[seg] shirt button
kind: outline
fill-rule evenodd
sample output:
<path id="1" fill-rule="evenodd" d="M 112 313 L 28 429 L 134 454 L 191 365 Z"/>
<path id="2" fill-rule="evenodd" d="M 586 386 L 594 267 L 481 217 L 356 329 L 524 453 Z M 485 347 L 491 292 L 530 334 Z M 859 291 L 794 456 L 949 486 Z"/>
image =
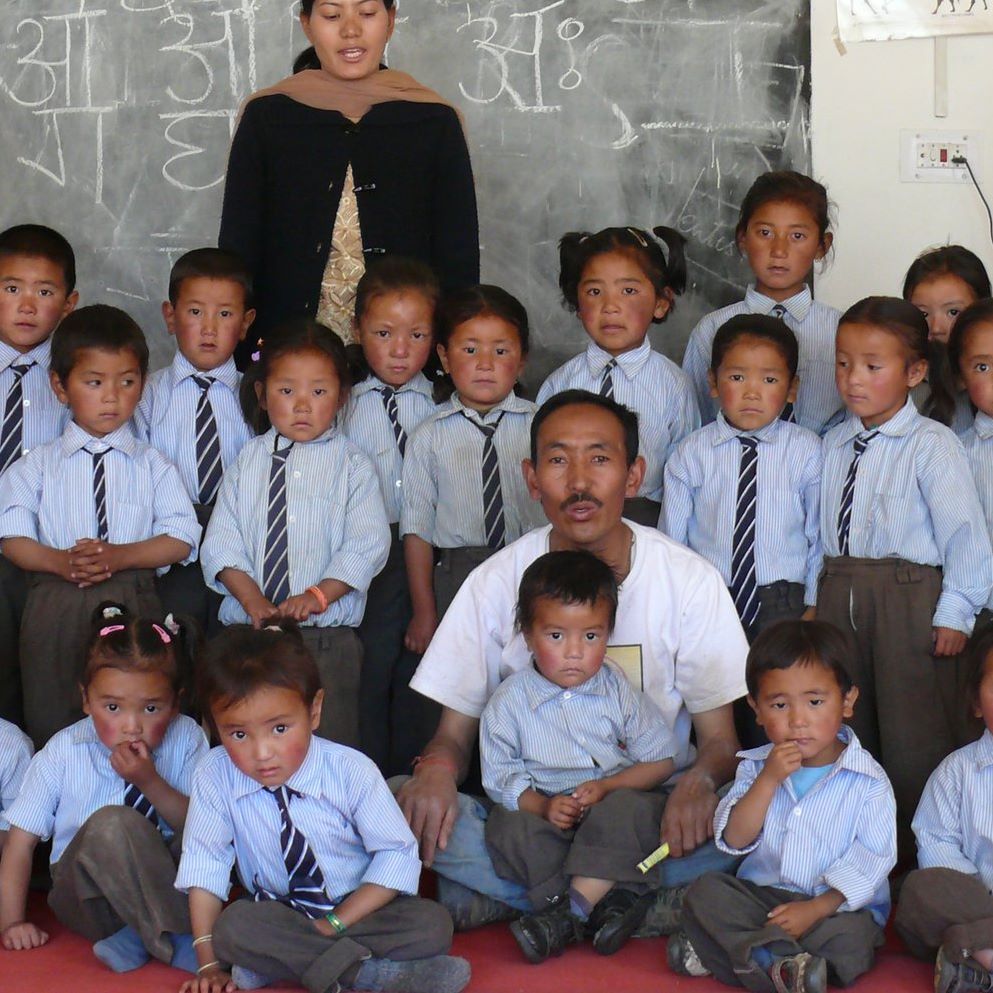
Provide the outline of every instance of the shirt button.
<path id="1" fill-rule="evenodd" d="M 402 487 L 402 480 L 397 480 L 395 483 L 396 488 L 398 488 Z"/>
<path id="2" fill-rule="evenodd" d="M 564 700 L 565 699 L 570 699 L 572 695 L 571 691 L 566 691 L 563 695 Z"/>
<path id="3" fill-rule="evenodd" d="M 26 407 L 30 407 L 31 403 L 29 399 L 24 399 L 23 402 L 23 407 L 28 408 Z"/>
<path id="4" fill-rule="evenodd" d="M 296 516 L 289 516 L 288 518 L 288 522 L 291 523 L 295 523 L 296 518 L 294 517 Z"/>
<path id="5" fill-rule="evenodd" d="M 300 478 L 301 476 L 301 471 L 296 469 L 293 473 L 294 478 Z"/>
<path id="6" fill-rule="evenodd" d="M 802 811 L 798 806 L 794 811 L 794 815 L 798 817 L 801 816 Z"/>

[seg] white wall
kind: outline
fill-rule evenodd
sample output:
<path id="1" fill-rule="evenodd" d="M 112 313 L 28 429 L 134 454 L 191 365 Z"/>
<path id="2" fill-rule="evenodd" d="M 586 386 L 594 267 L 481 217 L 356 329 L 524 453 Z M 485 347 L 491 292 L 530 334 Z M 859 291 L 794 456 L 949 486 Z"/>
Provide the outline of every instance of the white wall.
<path id="1" fill-rule="evenodd" d="M 933 57 L 934 45 L 931 39 L 851 44 L 842 56 L 834 44 L 836 0 L 812 0 L 812 139 L 814 176 L 826 185 L 837 212 L 834 257 L 816 283 L 817 298 L 842 309 L 868 294 L 899 294 L 907 267 L 923 248 L 952 241 L 976 251 L 993 274 L 993 252 L 986 213 L 973 185 L 901 183 L 899 177 L 899 134 L 902 129 L 938 129 L 982 133 L 982 169 L 976 173 L 987 199 L 993 203 L 993 35 L 948 38 L 948 117 L 934 118 Z"/>

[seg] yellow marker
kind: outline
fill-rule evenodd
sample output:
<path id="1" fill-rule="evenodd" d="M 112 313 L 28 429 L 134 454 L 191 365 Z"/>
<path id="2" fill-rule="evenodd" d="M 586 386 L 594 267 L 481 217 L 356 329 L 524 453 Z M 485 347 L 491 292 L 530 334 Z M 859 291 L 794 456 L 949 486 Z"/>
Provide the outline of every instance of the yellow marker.
<path id="1" fill-rule="evenodd" d="M 668 857 L 670 852 L 668 843 L 664 843 L 642 861 L 637 864 L 637 867 L 643 874 L 648 872 L 651 868 L 661 861 Z"/>

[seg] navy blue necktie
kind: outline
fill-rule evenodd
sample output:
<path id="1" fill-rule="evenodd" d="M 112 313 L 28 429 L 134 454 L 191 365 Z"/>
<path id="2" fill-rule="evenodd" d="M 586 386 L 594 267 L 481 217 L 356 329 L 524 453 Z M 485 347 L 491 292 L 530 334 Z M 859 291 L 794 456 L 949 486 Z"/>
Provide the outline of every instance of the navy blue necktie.
<path id="1" fill-rule="evenodd" d="M 154 807 L 144 794 L 134 784 L 127 784 L 124 797 L 124 803 L 133 808 L 140 814 L 151 822 L 156 828 L 160 828 L 160 820 Z"/>
<path id="2" fill-rule="evenodd" d="M 731 578 L 729 588 L 743 627 L 748 628 L 757 620 L 759 605 L 754 552 L 757 462 L 757 439 L 749 436 L 739 436 L 741 450 L 732 549 Z"/>
<path id="3" fill-rule="evenodd" d="M 97 523 L 97 538 L 102 541 L 109 541 L 109 530 L 106 491 L 106 480 L 104 460 L 110 449 L 99 452 L 95 452 L 85 449 L 91 453 L 93 464 L 93 485 L 94 499 Z"/>
<path id="4" fill-rule="evenodd" d="M 502 411 L 494 424 L 485 425 L 466 417 L 485 437 L 482 459 L 482 471 L 484 522 L 487 548 L 500 549 L 505 543 L 505 521 L 498 455 L 494 442 L 494 435 L 503 416 Z"/>
<path id="5" fill-rule="evenodd" d="M 23 445 L 23 377 L 35 363 L 31 362 L 26 364 L 11 365 L 9 368 L 14 375 L 14 380 L 8 392 L 5 403 L 2 426 L 0 430 L 0 473 L 4 472 L 9 466 L 21 456 Z"/>
<path id="6" fill-rule="evenodd" d="M 215 381 L 214 377 L 203 375 L 194 375 L 190 377 L 201 391 L 195 414 L 197 475 L 198 481 L 198 502 L 205 505 L 210 505 L 214 502 L 223 471 L 222 467 L 220 442 L 216 420 L 208 396 L 209 390 Z"/>
<path id="7" fill-rule="evenodd" d="M 396 397 L 397 391 L 394 387 L 384 386 L 378 390 L 382 395 L 386 412 L 391 424 L 400 454 L 404 458 L 407 439 L 407 435 L 399 419 L 398 406 Z"/>
<path id="8" fill-rule="evenodd" d="M 846 557 L 849 553 L 849 538 L 854 496 L 854 490 L 858 467 L 860 461 L 872 439 L 878 434 L 878 430 L 856 436 L 853 446 L 854 452 L 843 487 L 837 523 L 840 554 Z"/>
<path id="9" fill-rule="evenodd" d="M 292 442 L 282 449 L 277 448 L 281 436 L 276 435 L 272 457 L 268 492 L 267 527 L 263 561 L 262 592 L 272 604 L 279 605 L 290 596 L 289 578 L 286 490 L 286 460 L 293 446 Z"/>
<path id="10" fill-rule="evenodd" d="M 613 388 L 612 371 L 617 367 L 618 363 L 616 358 L 611 358 L 604 368 L 599 391 L 600 395 L 607 398 L 612 399 L 614 395 Z"/>

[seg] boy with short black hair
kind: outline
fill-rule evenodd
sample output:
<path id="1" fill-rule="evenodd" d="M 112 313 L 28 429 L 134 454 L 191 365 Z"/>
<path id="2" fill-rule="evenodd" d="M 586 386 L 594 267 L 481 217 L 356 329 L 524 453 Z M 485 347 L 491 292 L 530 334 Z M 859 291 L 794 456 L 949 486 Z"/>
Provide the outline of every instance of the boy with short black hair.
<path id="1" fill-rule="evenodd" d="M 858 694 L 844 665 L 852 650 L 842 632 L 823 622 L 782 621 L 758 635 L 749 653 L 746 674 L 750 703 L 772 744 L 743 752 L 732 790 L 719 802 L 714 825 L 715 842 L 722 851 L 745 856 L 736 876 L 712 872 L 691 884 L 683 904 L 683 931 L 669 938 L 669 966 L 682 975 L 714 975 L 724 983 L 766 993 L 823 993 L 828 982 L 846 987 L 872 966 L 890 908 L 888 875 L 896 861 L 895 798 L 885 773 L 843 722 L 853 711 Z"/>

